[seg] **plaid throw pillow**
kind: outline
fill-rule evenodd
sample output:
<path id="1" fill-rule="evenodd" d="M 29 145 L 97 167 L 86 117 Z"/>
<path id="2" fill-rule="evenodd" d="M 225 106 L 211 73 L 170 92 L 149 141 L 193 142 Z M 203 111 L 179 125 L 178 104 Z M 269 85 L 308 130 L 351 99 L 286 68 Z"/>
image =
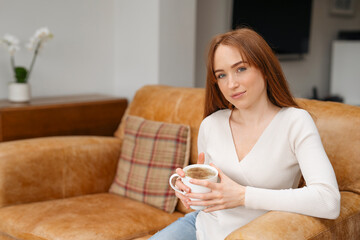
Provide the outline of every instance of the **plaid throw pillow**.
<path id="1" fill-rule="evenodd" d="M 190 126 L 151 121 L 141 118 L 132 116 L 128 116 L 125 121 L 124 137 L 121 154 L 118 164 L 117 171 L 113 184 L 111 185 L 110 192 L 131 198 L 151 205 L 170 213 L 174 212 L 177 202 L 177 198 L 168 183 L 169 178 L 176 168 L 182 168 L 188 164 L 190 148 Z"/>

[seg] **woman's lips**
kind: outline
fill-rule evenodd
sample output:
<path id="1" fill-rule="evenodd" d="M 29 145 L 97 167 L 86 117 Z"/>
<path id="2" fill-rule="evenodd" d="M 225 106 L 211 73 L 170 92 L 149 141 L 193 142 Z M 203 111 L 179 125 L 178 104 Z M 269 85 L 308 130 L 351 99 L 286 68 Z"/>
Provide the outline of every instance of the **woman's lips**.
<path id="1" fill-rule="evenodd" d="M 230 96 L 234 99 L 237 99 L 244 95 L 246 92 L 247 91 L 243 91 L 243 92 L 236 93 Z"/>

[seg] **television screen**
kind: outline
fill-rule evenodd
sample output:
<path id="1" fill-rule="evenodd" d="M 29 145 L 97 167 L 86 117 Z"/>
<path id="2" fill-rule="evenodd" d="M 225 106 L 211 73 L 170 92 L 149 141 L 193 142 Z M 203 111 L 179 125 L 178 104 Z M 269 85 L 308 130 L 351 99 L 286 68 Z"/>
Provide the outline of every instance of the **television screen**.
<path id="1" fill-rule="evenodd" d="M 311 14 L 312 0 L 234 0 L 233 5 L 232 28 L 235 29 L 242 26 L 247 26 L 258 32 L 269 44 L 277 54 L 303 54 L 308 52 L 309 48 L 309 41 Z"/>

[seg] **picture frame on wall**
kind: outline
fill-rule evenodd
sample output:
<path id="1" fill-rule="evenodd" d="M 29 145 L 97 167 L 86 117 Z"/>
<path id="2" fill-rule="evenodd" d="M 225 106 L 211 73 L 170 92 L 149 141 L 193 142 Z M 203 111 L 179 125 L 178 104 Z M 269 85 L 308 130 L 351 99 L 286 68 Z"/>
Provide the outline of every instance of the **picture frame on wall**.
<path id="1" fill-rule="evenodd" d="M 333 15 L 346 16 L 351 17 L 355 15 L 355 4 L 356 0 L 329 0 L 330 2 L 330 13 Z"/>

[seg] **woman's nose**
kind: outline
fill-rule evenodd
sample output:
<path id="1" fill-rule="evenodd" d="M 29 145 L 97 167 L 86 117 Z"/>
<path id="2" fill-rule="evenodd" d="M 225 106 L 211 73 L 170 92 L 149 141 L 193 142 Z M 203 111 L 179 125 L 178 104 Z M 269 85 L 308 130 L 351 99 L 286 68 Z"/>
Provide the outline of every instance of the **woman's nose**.
<path id="1" fill-rule="evenodd" d="M 228 87 L 231 88 L 238 87 L 239 85 L 239 84 L 238 80 L 235 75 L 231 74 L 230 73 L 228 80 Z"/>

